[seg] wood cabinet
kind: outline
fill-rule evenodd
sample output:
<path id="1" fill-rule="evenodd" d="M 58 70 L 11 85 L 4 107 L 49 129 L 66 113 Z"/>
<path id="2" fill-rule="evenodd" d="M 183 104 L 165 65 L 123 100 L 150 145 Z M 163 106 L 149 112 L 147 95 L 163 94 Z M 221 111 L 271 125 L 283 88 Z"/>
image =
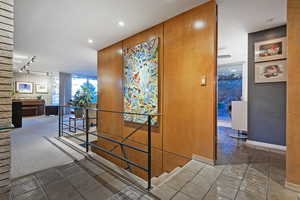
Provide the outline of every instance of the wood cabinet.
<path id="1" fill-rule="evenodd" d="M 31 99 L 16 99 L 12 101 L 15 102 L 21 102 L 22 104 L 22 116 L 35 116 L 44 115 L 45 111 L 45 100 Z"/>

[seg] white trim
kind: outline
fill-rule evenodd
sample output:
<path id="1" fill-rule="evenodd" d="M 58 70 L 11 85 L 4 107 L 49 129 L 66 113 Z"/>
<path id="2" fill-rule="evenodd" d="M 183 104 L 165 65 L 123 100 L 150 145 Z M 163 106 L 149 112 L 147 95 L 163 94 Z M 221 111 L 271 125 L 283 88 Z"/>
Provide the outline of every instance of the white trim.
<path id="1" fill-rule="evenodd" d="M 300 185 L 295 184 L 291 183 L 290 183 L 286 181 L 285 183 L 285 187 L 288 189 L 292 190 L 296 192 L 300 192 Z M 298 197 L 298 200 L 300 200 L 300 194 Z"/>
<path id="2" fill-rule="evenodd" d="M 215 161 L 204 157 L 199 155 L 193 154 L 192 156 L 192 160 L 199 161 L 197 162 L 201 162 L 214 166 L 215 165 Z"/>
<path id="3" fill-rule="evenodd" d="M 274 151 L 272 150 L 284 152 L 286 151 L 286 146 L 272 144 L 260 142 L 256 141 L 248 140 L 246 141 L 246 145 L 253 146 L 257 148 L 259 148 L 265 150 Z"/>

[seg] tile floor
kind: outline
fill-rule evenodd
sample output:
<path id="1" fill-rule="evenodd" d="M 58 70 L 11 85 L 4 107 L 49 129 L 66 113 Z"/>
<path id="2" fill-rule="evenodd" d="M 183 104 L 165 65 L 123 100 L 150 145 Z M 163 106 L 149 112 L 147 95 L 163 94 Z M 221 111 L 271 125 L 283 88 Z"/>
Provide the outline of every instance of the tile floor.
<path id="1" fill-rule="evenodd" d="M 292 200 L 297 200 L 297 193 L 291 191 L 284 188 L 285 174 L 285 156 L 282 154 L 273 153 L 247 147 L 243 141 L 239 141 L 229 138 L 228 135 L 231 129 L 219 127 L 218 148 L 218 166 L 210 166 L 193 160 L 164 184 L 153 189 L 150 194 L 113 175 L 108 171 L 86 160 L 80 162 L 52 168 L 15 180 L 12 185 L 11 199 L 14 200 L 57 200 L 91 200 L 95 199 L 99 200 L 103 199 L 108 200 L 136 199 L 189 200 Z"/>
<path id="2" fill-rule="evenodd" d="M 11 196 L 11 200 L 90 200 L 123 199 L 143 199 L 146 195 L 145 191 L 140 190 L 124 180 L 116 177 L 109 171 L 96 165 L 85 158 L 79 162 L 70 164 L 41 171 L 25 177 L 14 180 L 12 184 Z"/>
<path id="3" fill-rule="evenodd" d="M 195 200 L 199 199 L 208 200 L 291 200 L 297 200 L 297 193 L 291 191 L 284 188 L 285 178 L 285 154 L 273 153 L 247 147 L 244 141 L 233 139 L 229 137 L 229 133 L 233 131 L 232 129 L 223 127 L 218 127 L 218 165 L 214 167 L 193 161 L 188 164 L 181 172 L 159 188 L 152 191 L 163 199 L 182 200 Z"/>

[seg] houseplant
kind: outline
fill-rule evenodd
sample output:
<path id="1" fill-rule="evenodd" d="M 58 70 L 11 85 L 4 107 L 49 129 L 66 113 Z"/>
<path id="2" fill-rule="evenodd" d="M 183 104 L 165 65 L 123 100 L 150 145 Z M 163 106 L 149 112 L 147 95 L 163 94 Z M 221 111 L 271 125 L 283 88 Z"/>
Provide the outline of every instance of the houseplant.
<path id="1" fill-rule="evenodd" d="M 92 102 L 92 94 L 91 90 L 87 87 L 81 86 L 82 87 L 78 90 L 76 92 L 74 96 L 73 100 L 71 100 L 70 104 L 75 107 L 74 112 L 76 118 L 82 118 L 83 114 L 83 108 L 85 108 L 89 106 Z"/>

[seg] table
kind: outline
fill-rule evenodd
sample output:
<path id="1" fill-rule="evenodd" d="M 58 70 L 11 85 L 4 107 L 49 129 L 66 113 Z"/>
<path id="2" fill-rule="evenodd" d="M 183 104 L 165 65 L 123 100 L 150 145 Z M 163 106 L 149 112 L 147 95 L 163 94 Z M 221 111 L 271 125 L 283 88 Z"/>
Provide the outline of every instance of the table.
<path id="1" fill-rule="evenodd" d="M 82 120 L 82 130 L 86 129 L 85 128 L 85 118 L 81 117 L 83 118 L 77 118 L 74 116 L 70 116 L 69 119 L 69 132 L 76 133 L 78 128 L 77 127 L 77 120 Z M 73 127 L 72 124 L 72 120 L 73 122 Z"/>

